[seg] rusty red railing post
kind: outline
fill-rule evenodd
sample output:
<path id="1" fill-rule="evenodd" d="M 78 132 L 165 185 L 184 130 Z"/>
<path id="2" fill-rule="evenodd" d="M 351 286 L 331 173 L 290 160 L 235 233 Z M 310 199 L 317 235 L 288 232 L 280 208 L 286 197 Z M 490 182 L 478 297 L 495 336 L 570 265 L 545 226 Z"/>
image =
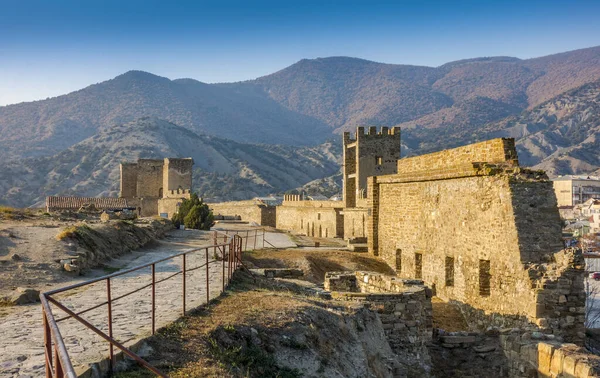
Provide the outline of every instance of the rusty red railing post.
<path id="1" fill-rule="evenodd" d="M 182 283 L 183 289 L 182 287 L 183 295 L 183 299 L 182 297 L 183 304 L 183 308 L 182 313 L 184 317 L 186 314 L 186 254 L 183 254 L 182 257 L 183 261 L 182 276 Z"/>
<path id="2" fill-rule="evenodd" d="M 152 335 L 156 334 L 155 333 L 155 313 L 156 309 L 155 296 L 156 292 L 155 285 L 155 264 L 152 264 L 151 268 L 152 278 L 152 289 L 151 293 L 152 311 L 151 309 L 152 317 Z"/>
<path id="3" fill-rule="evenodd" d="M 225 253 L 225 248 L 223 248 L 222 251 L 222 291 L 225 291 Z"/>
<path id="4" fill-rule="evenodd" d="M 112 317 L 112 306 L 111 287 L 110 278 L 106 278 L 107 299 L 108 321 L 108 325 L 109 337 L 113 340 Z M 114 371 L 114 349 L 111 341 L 109 344 L 109 352 L 110 372 Z"/>
<path id="5" fill-rule="evenodd" d="M 46 378 L 52 378 L 52 368 L 53 370 L 52 361 L 53 356 L 52 351 L 52 343 L 50 326 L 49 326 L 46 312 L 44 308 L 42 308 L 43 317 L 44 337 L 44 342 L 45 356 L 46 360 L 45 362 Z"/>
<path id="6" fill-rule="evenodd" d="M 58 378 L 63 378 L 64 376 L 64 372 L 61 361 L 60 360 L 59 354 L 58 347 L 59 346 L 55 345 L 55 377 Z"/>
<path id="7" fill-rule="evenodd" d="M 206 290 L 207 306 L 210 300 L 209 283 L 209 262 L 208 249 L 207 247 L 205 251 L 206 253 Z"/>

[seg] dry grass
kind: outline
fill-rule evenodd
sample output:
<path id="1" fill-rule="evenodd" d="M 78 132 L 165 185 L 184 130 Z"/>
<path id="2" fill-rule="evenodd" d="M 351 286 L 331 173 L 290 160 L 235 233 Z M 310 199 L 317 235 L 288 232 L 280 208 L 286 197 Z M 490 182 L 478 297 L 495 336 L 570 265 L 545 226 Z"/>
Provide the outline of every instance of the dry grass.
<path id="1" fill-rule="evenodd" d="M 71 238 L 75 237 L 78 227 L 76 226 L 68 226 L 60 231 L 56 236 L 56 240 L 60 241 L 65 239 L 67 238 Z"/>
<path id="2" fill-rule="evenodd" d="M 265 359 L 272 358 L 257 350 L 241 357 L 238 350 L 222 350 L 213 339 L 216 329 L 224 330 L 234 336 L 238 328 L 244 326 L 253 326 L 274 329 L 284 328 L 298 312 L 310 305 L 309 301 L 297 296 L 290 292 L 261 285 L 270 285 L 270 283 L 262 281 L 257 286 L 249 276 L 237 273 L 236 279 L 228 292 L 221 298 L 213 301 L 209 307 L 204 307 L 192 312 L 187 316 L 158 331 L 148 342 L 158 354 L 152 357 L 151 363 L 162 371 L 175 378 L 192 377 L 217 377 L 222 378 L 242 376 L 246 377 L 255 376 L 251 371 L 251 365 L 274 363 Z M 119 374 L 116 378 L 140 378 L 154 376 L 146 373 L 141 367 L 133 370 Z M 245 369 L 245 373 L 240 376 L 239 371 Z M 250 359 L 250 366 L 243 366 Z M 239 373 L 232 372 L 231 367 Z M 284 377 L 288 375 L 273 375 Z"/>
<path id="3" fill-rule="evenodd" d="M 384 274 L 389 274 L 394 275 L 395 273 L 388 265 L 378 258 L 369 255 L 341 250 L 337 250 L 329 249 L 325 250 L 313 249 L 288 249 L 284 250 L 270 249 L 254 251 L 244 253 L 244 260 L 249 263 L 249 266 L 260 268 L 297 268 L 303 270 L 305 279 L 314 283 L 322 283 L 326 272 L 331 271 L 354 271 L 358 270 L 378 272 Z"/>

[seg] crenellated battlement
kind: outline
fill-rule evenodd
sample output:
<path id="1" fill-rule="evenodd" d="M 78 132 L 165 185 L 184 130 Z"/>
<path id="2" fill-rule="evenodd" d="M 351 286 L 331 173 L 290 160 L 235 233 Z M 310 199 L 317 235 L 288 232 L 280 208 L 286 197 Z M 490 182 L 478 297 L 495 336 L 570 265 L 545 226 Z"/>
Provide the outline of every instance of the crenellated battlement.
<path id="1" fill-rule="evenodd" d="M 353 135 L 349 132 L 344 132 L 343 137 L 344 145 L 355 142 L 360 139 L 379 138 L 389 136 L 394 136 L 400 138 L 401 131 L 400 127 L 381 127 L 378 131 L 378 127 L 374 126 L 365 127 L 361 126 L 362 127 L 357 127 L 357 132 Z"/>

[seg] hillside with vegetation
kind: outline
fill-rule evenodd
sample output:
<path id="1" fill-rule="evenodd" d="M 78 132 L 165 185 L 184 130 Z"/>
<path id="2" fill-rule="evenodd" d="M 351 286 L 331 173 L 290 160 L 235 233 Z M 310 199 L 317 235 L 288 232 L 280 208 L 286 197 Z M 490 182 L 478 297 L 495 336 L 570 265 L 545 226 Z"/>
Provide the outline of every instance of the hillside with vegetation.
<path id="1" fill-rule="evenodd" d="M 192 157 L 194 161 L 193 189 L 200 192 L 205 197 L 215 199 L 240 199 L 284 191 L 295 188 L 309 181 L 336 173 L 339 169 L 340 146 L 334 143 L 327 143 L 314 147 L 299 147 L 244 144 L 225 139 L 198 134 L 166 121 L 153 118 L 145 118 L 105 130 L 55 155 L 48 157 L 30 158 L 18 161 L 0 163 L 0 189 L 3 194 L 0 198 L 1 203 L 19 207 L 42 204 L 47 195 L 108 196 L 117 196 L 119 189 L 119 163 L 135 161 L 140 158 Z"/>
<path id="2" fill-rule="evenodd" d="M 515 136 L 523 165 L 546 169 L 552 175 L 598 171 L 600 164 L 597 152 L 598 114 L 598 90 L 600 79 L 600 46 L 525 60 L 509 57 L 489 57 L 455 61 L 436 68 L 379 63 L 348 57 L 305 59 L 270 75 L 244 82 L 220 84 L 206 84 L 190 79 L 171 80 L 141 71 L 133 71 L 69 94 L 46 100 L 0 107 L 1 202 L 20 206 L 38 203 L 48 194 L 113 195 L 117 194 L 118 162 L 142 157 L 197 156 L 195 187 L 208 197 L 216 199 L 240 199 L 297 188 L 317 192 L 319 184 L 325 184 L 324 194 L 333 194 L 340 180 L 329 177 L 337 173 L 341 147 L 339 132 L 353 130 L 360 125 L 402 126 L 402 157 L 426 153 L 500 136 Z M 136 120 L 144 117 L 165 120 L 179 126 L 169 126 L 155 119 L 154 126 Z M 164 132 L 170 127 L 177 127 L 176 131 Z"/>

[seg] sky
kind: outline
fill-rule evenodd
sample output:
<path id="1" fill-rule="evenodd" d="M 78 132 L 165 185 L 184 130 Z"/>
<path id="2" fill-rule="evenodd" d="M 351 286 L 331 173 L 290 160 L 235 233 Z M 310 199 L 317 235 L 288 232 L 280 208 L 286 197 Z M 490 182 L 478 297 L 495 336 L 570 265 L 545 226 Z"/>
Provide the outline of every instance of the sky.
<path id="1" fill-rule="evenodd" d="M 600 0 L 539 1 L 535 0 L 466 0 L 326 1 L 265 1 L 257 0 L 235 1 L 160 1 L 94 0 L 60 1 L 0 0 L 0 106 L 61 95 L 110 79 L 129 70 L 143 70 L 172 79 L 191 78 L 209 83 L 249 80 L 278 71 L 302 59 L 333 56 L 349 56 L 387 63 L 437 66 L 454 60 L 485 56 L 515 56 L 523 59 L 600 45 Z"/>

